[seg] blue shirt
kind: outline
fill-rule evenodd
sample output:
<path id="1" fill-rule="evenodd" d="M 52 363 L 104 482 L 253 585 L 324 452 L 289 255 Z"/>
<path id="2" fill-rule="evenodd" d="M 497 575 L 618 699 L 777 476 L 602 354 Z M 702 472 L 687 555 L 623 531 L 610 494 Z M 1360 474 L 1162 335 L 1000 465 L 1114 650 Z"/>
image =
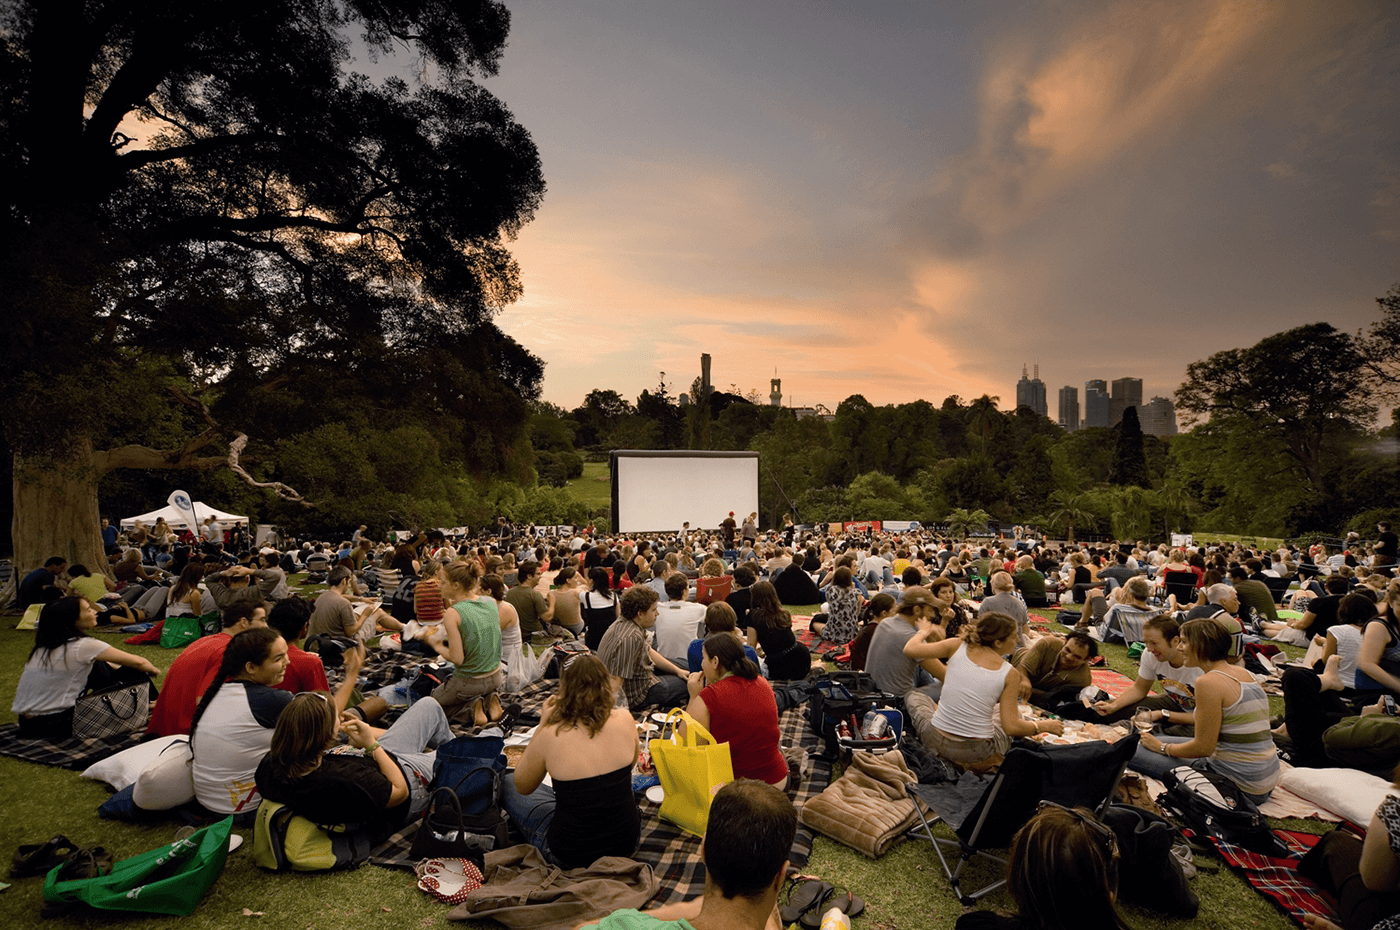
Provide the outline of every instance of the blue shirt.
<path id="1" fill-rule="evenodd" d="M 109 525 L 102 529 L 101 533 L 105 546 L 111 547 L 116 545 L 118 537 L 118 531 L 116 527 Z"/>
<path id="2" fill-rule="evenodd" d="M 688 649 L 687 656 L 688 670 L 692 672 L 701 671 L 701 665 L 703 657 L 703 639 L 694 639 Z M 757 665 L 759 664 L 758 656 L 753 648 L 745 644 L 744 646 L 745 652 L 749 659 Z"/>

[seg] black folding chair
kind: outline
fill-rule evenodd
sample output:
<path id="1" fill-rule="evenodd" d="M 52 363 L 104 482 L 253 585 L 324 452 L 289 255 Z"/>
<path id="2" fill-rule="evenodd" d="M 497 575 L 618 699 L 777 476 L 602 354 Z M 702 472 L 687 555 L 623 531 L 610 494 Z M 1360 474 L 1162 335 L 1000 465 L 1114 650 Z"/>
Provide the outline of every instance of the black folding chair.
<path id="1" fill-rule="evenodd" d="M 1270 591 L 1276 605 L 1282 605 L 1286 595 L 1290 587 L 1292 580 L 1291 578 L 1281 578 L 1265 577 L 1264 583 Z"/>
<path id="2" fill-rule="evenodd" d="M 908 836 L 931 841 L 955 894 L 964 905 L 974 905 L 978 899 L 1008 883 L 1005 877 L 974 891 L 964 891 L 961 884 L 965 867 L 978 856 L 1005 866 L 1008 860 L 986 850 L 1008 848 L 1016 832 L 1033 816 L 1042 799 L 1069 807 L 1085 807 L 1101 817 L 1113 800 L 1119 780 L 1138 746 L 1139 735 L 1135 732 L 1113 744 L 1099 741 L 1063 746 L 1044 746 L 1028 742 L 1013 745 L 977 802 L 957 826 L 951 823 L 957 841 L 935 836 L 918 800 L 925 800 L 941 816 L 936 797 L 931 801 L 912 784 L 905 789 L 915 800 L 921 824 L 910 829 Z M 943 849 L 957 850 L 956 864 L 951 865 Z"/>
<path id="3" fill-rule="evenodd" d="M 1189 605 L 1195 601 L 1197 576 L 1194 572 L 1184 572 L 1170 571 L 1165 573 L 1163 584 L 1165 591 L 1164 597 L 1175 596 L 1178 604 Z"/>

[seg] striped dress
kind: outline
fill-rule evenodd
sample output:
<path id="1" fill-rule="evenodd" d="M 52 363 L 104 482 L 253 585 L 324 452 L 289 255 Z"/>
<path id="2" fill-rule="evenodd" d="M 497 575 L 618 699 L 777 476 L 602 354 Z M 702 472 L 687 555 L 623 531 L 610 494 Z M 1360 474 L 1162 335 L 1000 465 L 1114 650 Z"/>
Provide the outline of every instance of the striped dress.
<path id="1" fill-rule="evenodd" d="M 1267 695 L 1257 682 L 1240 682 L 1240 697 L 1224 708 L 1216 750 L 1209 762 L 1213 769 L 1230 778 L 1248 795 L 1267 796 L 1277 784 L 1279 776 L 1279 763 L 1270 728 L 1270 711 Z"/>

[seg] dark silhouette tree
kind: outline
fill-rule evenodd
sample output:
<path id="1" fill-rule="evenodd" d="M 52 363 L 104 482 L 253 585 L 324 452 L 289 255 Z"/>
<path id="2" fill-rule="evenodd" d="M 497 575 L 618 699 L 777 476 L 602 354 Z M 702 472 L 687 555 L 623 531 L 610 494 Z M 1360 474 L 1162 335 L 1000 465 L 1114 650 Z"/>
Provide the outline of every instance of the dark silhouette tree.
<path id="1" fill-rule="evenodd" d="M 1115 485 L 1147 488 L 1151 486 L 1144 447 L 1144 438 L 1136 407 L 1130 406 L 1125 409 L 1121 420 L 1116 429 L 1116 437 L 1113 468 L 1110 477 L 1110 482 Z"/>

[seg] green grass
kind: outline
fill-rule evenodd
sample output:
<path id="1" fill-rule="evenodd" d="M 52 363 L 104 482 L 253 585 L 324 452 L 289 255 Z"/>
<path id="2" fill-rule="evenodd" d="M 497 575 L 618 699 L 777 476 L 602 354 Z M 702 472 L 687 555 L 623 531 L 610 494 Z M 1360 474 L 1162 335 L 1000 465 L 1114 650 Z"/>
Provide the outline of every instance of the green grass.
<path id="1" fill-rule="evenodd" d="M 583 476 L 570 481 L 566 489 L 573 497 L 593 511 L 611 507 L 611 487 L 609 466 L 608 462 L 585 462 Z"/>
<path id="2" fill-rule="evenodd" d="M 242 909 L 264 912 L 256 925 L 265 930 L 348 927 L 358 930 L 397 930 L 442 925 L 449 909 L 416 889 L 411 874 L 368 866 L 349 873 L 276 875 L 255 867 L 251 857 L 252 830 L 240 830 L 246 845 L 230 857 L 225 871 L 193 916 L 179 923 L 194 929 L 225 927 L 247 920 Z M 0 758 L 0 861 L 22 843 L 36 843 L 60 833 L 82 845 L 104 845 L 119 859 L 168 843 L 179 825 L 174 821 L 142 826 L 98 819 L 96 809 L 110 793 L 103 784 L 82 780 L 77 773 Z M 934 853 L 924 841 L 903 840 L 877 861 L 819 835 L 806 871 L 851 889 L 868 901 L 869 911 L 855 925 L 874 930 L 908 930 L 951 925 L 964 909 L 952 895 Z M 1132 908 L 1124 908 L 1130 924 L 1139 930 L 1203 930 L 1209 928 L 1292 930 L 1291 920 L 1223 864 L 1217 874 L 1202 873 L 1192 884 L 1203 905 L 1196 921 L 1169 921 Z M 17 616 L 0 617 L 0 721 L 14 721 L 10 706 L 22 665 L 32 644 L 32 633 L 13 630 Z M 0 927 L 36 924 L 42 895 L 42 878 L 20 879 L 0 895 Z M 148 916 L 115 916 L 82 911 L 70 917 L 48 921 L 45 926 L 121 928 L 177 925 L 173 919 Z M 1105 646 L 1107 665 L 1133 677 L 1137 668 L 1122 646 Z M 128 647 L 166 669 L 178 653 L 154 647 Z M 1012 902 L 1004 889 L 985 898 L 981 907 L 1009 910 Z M 1311 820 L 1280 823 L 1288 828 L 1324 832 L 1331 827 Z M 968 883 L 974 887 L 991 879 L 990 867 L 975 866 Z M 104 633 L 103 638 L 118 645 L 123 637 Z M 940 824 L 935 829 L 951 839 L 953 833 Z"/>

